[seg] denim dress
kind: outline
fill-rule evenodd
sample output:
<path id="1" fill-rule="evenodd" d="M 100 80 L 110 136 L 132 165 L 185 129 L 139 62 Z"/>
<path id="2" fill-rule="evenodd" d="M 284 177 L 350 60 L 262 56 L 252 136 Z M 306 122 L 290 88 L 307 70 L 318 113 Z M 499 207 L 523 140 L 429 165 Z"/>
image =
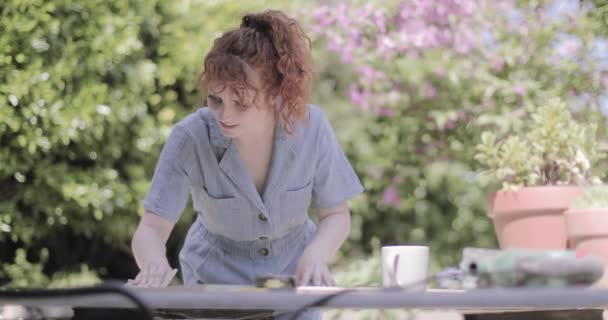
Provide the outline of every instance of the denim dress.
<path id="1" fill-rule="evenodd" d="M 175 125 L 160 155 L 149 191 L 143 203 L 144 209 L 174 222 L 178 221 L 190 197 L 197 217 L 189 229 L 179 256 L 182 276 L 185 287 L 200 284 L 232 284 L 253 285 L 257 275 L 270 274 L 294 275 L 300 255 L 315 236 L 316 227 L 309 217 L 308 212 L 310 204 L 319 209 L 332 208 L 350 199 L 364 190 L 360 181 L 346 158 L 327 118 L 320 108 L 310 105 L 308 109 L 308 120 L 296 123 L 294 135 L 289 136 L 280 125 L 276 127 L 271 162 L 265 187 L 260 195 L 233 142 L 223 135 L 213 114 L 206 108 L 201 108 L 186 117 Z M 298 319 L 318 319 L 318 312 L 308 312 Z"/>

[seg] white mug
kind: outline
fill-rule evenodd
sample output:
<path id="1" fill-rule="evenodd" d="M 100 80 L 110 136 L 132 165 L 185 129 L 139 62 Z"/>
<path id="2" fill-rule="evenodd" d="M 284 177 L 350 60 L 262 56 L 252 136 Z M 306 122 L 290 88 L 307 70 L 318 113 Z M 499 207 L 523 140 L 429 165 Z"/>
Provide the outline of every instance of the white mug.
<path id="1" fill-rule="evenodd" d="M 428 276 L 429 262 L 429 248 L 425 246 L 403 245 L 401 246 L 386 246 L 382 247 L 383 286 L 388 287 L 393 287 L 398 286 L 410 290 L 425 290 L 427 285 L 426 282 Z"/>

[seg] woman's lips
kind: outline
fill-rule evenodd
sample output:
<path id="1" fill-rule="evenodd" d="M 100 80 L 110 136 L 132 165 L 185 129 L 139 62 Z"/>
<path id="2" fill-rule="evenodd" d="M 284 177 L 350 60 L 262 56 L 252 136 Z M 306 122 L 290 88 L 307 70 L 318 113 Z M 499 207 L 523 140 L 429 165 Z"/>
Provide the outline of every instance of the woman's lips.
<path id="1" fill-rule="evenodd" d="M 220 121 L 220 126 L 221 124 L 222 128 L 227 129 L 233 129 L 237 127 L 239 125 L 237 124 L 230 125 Z"/>

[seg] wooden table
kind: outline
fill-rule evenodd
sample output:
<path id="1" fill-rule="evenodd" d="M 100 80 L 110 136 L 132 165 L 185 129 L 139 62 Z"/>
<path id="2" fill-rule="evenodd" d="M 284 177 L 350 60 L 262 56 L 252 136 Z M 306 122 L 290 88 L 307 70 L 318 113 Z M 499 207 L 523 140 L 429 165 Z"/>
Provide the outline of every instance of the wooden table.
<path id="1" fill-rule="evenodd" d="M 401 309 L 424 310 L 453 310 L 465 315 L 465 319 L 602 319 L 602 310 L 608 307 L 608 290 L 575 288 L 561 289 L 482 289 L 466 291 L 429 290 L 425 292 L 415 292 L 399 290 L 386 290 L 379 288 L 352 288 L 328 301 L 324 308 L 337 309 Z M 259 315 L 269 316 L 273 310 L 294 310 L 311 303 L 330 294 L 346 290 L 342 288 L 301 287 L 296 290 L 272 290 L 238 286 L 203 286 L 194 288 L 172 287 L 159 289 L 145 288 L 130 289 L 162 318 L 174 318 L 179 315 L 200 318 L 210 318 L 240 316 L 253 312 Z M 75 319 L 105 319 L 133 318 L 134 304 L 120 296 L 108 294 L 98 294 L 93 296 L 73 297 L 56 297 L 41 299 L 0 297 L 0 305 L 14 304 L 39 307 L 48 306 L 64 306 L 73 308 Z"/>

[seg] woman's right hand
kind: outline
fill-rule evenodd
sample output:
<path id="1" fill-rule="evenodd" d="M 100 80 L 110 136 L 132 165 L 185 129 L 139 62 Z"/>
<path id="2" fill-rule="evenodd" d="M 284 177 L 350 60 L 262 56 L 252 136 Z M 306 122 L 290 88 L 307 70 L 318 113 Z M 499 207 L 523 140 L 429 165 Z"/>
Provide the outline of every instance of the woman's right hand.
<path id="1" fill-rule="evenodd" d="M 170 284 L 177 272 L 177 269 L 172 269 L 166 260 L 163 262 L 152 262 L 146 263 L 135 278 L 136 279 L 129 279 L 127 282 L 127 286 L 140 287 L 148 287 L 159 288 L 166 287 Z"/>
<path id="2" fill-rule="evenodd" d="M 127 286 L 148 287 L 167 287 L 177 272 L 177 269 L 172 269 L 168 262 L 166 255 L 165 244 L 174 225 L 172 222 L 152 213 L 146 212 L 143 216 L 133 237 L 131 245 L 134 256 L 140 271 L 136 277 L 128 280 Z"/>

